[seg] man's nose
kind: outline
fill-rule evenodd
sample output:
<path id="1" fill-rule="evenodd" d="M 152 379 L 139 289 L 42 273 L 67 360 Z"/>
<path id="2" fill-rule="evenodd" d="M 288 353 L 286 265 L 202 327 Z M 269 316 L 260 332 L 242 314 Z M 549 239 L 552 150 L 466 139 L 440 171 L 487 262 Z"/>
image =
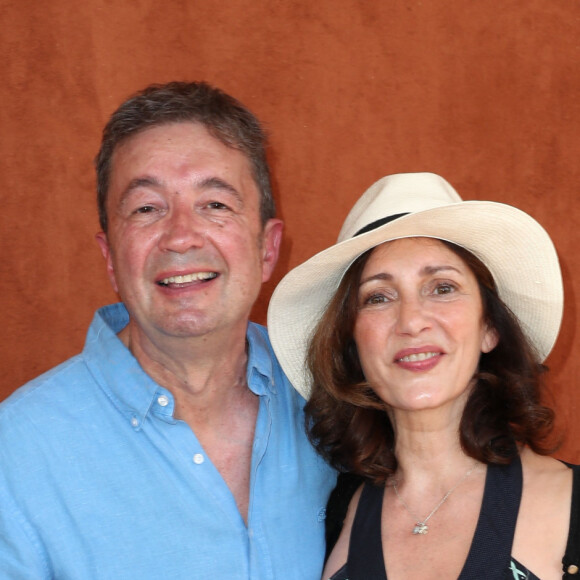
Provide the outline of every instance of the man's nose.
<path id="1" fill-rule="evenodd" d="M 200 216 L 191 208 L 176 208 L 167 216 L 162 225 L 163 231 L 160 240 L 160 249 L 180 253 L 186 252 L 192 248 L 198 248 L 204 245 L 208 226 L 207 221 Z"/>

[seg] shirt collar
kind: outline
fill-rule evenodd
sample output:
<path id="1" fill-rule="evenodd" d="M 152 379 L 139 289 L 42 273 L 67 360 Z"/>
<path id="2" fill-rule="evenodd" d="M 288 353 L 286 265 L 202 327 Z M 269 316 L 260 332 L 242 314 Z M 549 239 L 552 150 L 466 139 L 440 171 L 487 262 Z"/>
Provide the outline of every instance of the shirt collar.
<path id="1" fill-rule="evenodd" d="M 89 368 L 100 386 L 120 412 L 124 414 L 135 429 L 140 428 L 152 405 L 163 389 L 143 370 L 137 360 L 116 335 L 130 322 L 128 312 L 122 303 L 102 307 L 96 313 L 88 333 L 83 354 Z"/>
<path id="2" fill-rule="evenodd" d="M 265 327 L 249 321 L 247 332 L 248 353 L 247 374 L 247 382 L 251 391 L 258 395 L 262 395 L 269 391 L 273 394 L 276 394 L 275 383 L 275 375 L 277 367 L 274 363 L 275 358 Z"/>

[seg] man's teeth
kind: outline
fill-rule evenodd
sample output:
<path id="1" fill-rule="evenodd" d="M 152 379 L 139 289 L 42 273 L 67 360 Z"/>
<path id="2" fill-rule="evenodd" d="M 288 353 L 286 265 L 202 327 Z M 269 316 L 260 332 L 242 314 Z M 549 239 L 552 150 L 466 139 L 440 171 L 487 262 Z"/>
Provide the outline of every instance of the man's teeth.
<path id="1" fill-rule="evenodd" d="M 164 279 L 159 282 L 164 285 L 173 284 L 179 284 L 188 283 L 201 280 L 207 280 L 215 278 L 218 275 L 214 272 L 197 272 L 192 274 L 173 276 Z"/>
<path id="2" fill-rule="evenodd" d="M 437 352 L 423 352 L 421 353 L 411 354 L 400 358 L 399 361 L 404 362 L 414 362 L 426 360 L 433 357 L 437 356 L 441 353 Z"/>

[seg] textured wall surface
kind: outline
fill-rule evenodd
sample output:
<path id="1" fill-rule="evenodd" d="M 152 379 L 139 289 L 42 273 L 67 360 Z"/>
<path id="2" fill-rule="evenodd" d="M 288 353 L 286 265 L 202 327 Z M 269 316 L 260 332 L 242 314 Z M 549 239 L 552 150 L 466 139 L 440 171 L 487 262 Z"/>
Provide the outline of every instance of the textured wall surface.
<path id="1" fill-rule="evenodd" d="M 580 181 L 580 2 L 569 0 L 381 0 L 269 0 L 163 0 L 87 0 L 81 3 L 70 0 L 0 0 L 0 98 L 1 294 L 3 314 L 0 397 L 83 348 L 84 334 L 96 308 L 114 300 L 94 238 L 97 226 L 92 163 L 106 118 L 125 97 L 151 82 L 206 79 L 241 99 L 266 123 L 271 135 L 271 158 L 281 216 L 286 220 L 285 246 L 275 279 L 266 286 L 254 316 L 263 323 L 267 301 L 276 281 L 290 268 L 333 242 L 350 205 L 373 182 L 389 172 L 434 171 L 448 179 L 465 199 L 488 199 L 517 205 L 538 219 L 552 235 L 562 261 L 567 305 L 561 336 L 548 362 L 552 370 L 551 384 L 561 426 L 569 431 L 560 455 L 580 462 L 578 359 L 574 357 L 580 284 L 578 185 Z"/>

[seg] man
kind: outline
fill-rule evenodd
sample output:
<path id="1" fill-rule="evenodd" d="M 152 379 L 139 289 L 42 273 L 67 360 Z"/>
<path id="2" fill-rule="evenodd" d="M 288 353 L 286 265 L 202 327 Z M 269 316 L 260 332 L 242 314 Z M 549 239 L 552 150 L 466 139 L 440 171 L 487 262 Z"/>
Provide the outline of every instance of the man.
<path id="1" fill-rule="evenodd" d="M 165 579 L 319 579 L 324 549 L 324 505 L 335 478 L 333 472 L 315 455 L 304 433 L 302 403 L 274 359 L 265 329 L 248 322 L 251 307 L 277 262 L 283 223 L 275 218 L 262 130 L 256 118 L 236 100 L 204 83 L 172 83 L 148 88 L 122 104 L 109 121 L 96 162 L 101 231 L 97 236 L 109 277 L 122 302 L 97 311 L 82 353 L 23 387 L 0 406 L 0 578 Z"/>

